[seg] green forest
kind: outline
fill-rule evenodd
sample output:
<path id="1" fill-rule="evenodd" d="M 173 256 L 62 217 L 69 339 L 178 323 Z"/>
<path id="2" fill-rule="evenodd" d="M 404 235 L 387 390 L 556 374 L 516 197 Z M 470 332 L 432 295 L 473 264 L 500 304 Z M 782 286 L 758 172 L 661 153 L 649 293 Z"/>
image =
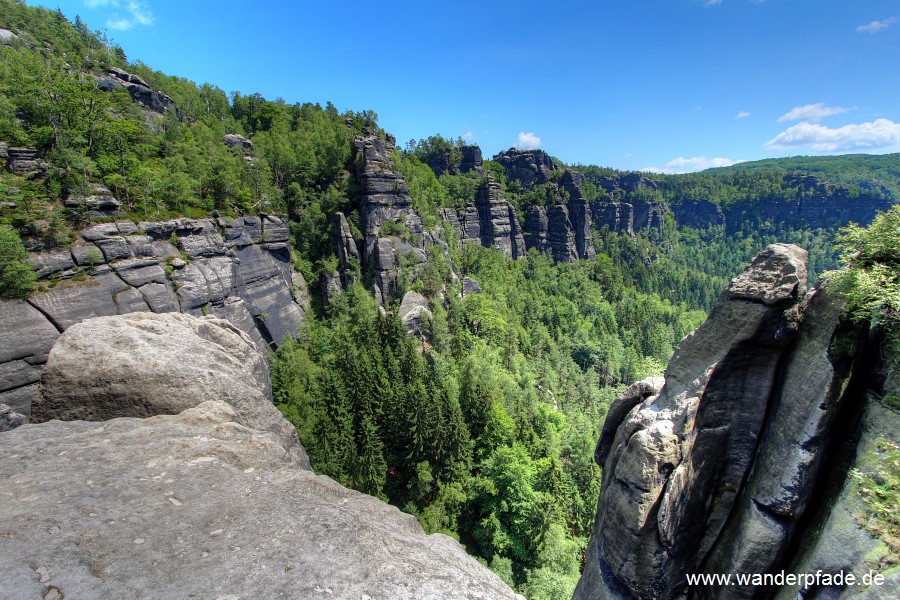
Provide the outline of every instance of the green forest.
<path id="1" fill-rule="evenodd" d="M 560 263 L 533 248 L 521 260 L 511 260 L 495 249 L 457 244 L 452 229 L 443 227 L 447 252 L 430 251 L 423 269 L 402 269 L 396 303 L 381 310 L 371 292 L 369 275 L 357 264 L 354 280 L 333 305 L 324 302 L 318 285 L 310 285 L 313 308 L 297 337 L 274 350 L 271 367 L 274 401 L 298 432 L 316 470 L 345 485 L 379 497 L 416 516 L 426 532 L 450 534 L 518 591 L 535 600 L 565 598 L 574 588 L 593 523 L 601 474 L 592 457 L 607 408 L 625 384 L 662 373 L 680 339 L 701 323 L 729 280 L 762 248 L 775 241 L 799 243 L 810 250 L 812 275 L 837 267 L 836 228 L 813 229 L 762 220 L 730 227 L 683 228 L 667 213 L 663 227 L 636 233 L 593 231 L 596 260 Z M 352 141 L 363 134 L 389 139 L 372 110 L 341 111 L 330 103 L 294 103 L 195 83 L 128 60 L 125 52 L 79 20 L 72 24 L 58 11 L 29 7 L 15 0 L 0 0 L 0 25 L 18 36 L 0 47 L 0 142 L 37 149 L 47 165 L 40 178 L 0 171 L 0 295 L 9 299 L 31 293 L 34 275 L 27 266 L 27 252 L 71 245 L 79 228 L 108 219 L 155 220 L 268 213 L 286 215 L 290 221 L 293 266 L 312 283 L 337 270 L 330 216 L 343 212 L 356 239 L 363 238 Z M 600 178 L 621 173 L 597 166 L 573 166 L 585 176 L 584 193 L 588 201 L 652 201 L 675 205 L 684 200 L 710 200 L 721 206 L 801 197 L 804 191 L 783 179 L 788 172 L 817 173 L 856 196 L 897 197 L 900 166 L 897 155 L 765 160 L 683 176 L 647 175 L 659 184 L 626 192 L 603 190 Z M 436 135 L 391 151 L 392 159 L 426 228 L 441 228 L 440 208 L 471 206 L 485 176 L 499 183 L 505 199 L 517 209 L 566 201 L 553 182 L 527 190 L 496 162 L 485 160 L 482 173 L 434 174 L 427 161 L 444 152 L 457 162 L 463 142 Z M 169 97 L 175 107 L 160 114 L 140 107 L 123 87 L 106 92 L 97 85 L 111 68 L 123 69 Z M 425 340 L 409 336 L 396 313 L 405 291 L 422 292 L 433 315 Z M 68 199 L 88 196 L 94 184 L 105 186 L 122 206 L 119 216 L 98 217 Z M 237 134 L 252 141 L 252 149 L 223 144 L 225 134 Z M 476 279 L 483 292 L 463 295 L 461 279 Z"/>

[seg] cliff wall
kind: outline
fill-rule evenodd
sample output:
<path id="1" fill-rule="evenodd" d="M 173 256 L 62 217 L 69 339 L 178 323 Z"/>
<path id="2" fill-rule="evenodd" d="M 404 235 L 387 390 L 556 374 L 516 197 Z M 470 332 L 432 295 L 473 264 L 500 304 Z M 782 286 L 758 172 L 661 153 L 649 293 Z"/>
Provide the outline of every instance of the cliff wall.
<path id="1" fill-rule="evenodd" d="M 50 347 L 62 331 L 87 318 L 146 311 L 156 313 L 179 312 L 195 315 L 210 314 L 226 319 L 247 334 L 260 349 L 266 349 L 297 333 L 309 306 L 302 275 L 291 271 L 287 224 L 275 216 L 132 223 L 127 221 L 102 224 L 80 231 L 70 249 L 31 253 L 31 260 L 40 278 L 39 289 L 26 300 L 0 301 L 0 402 L 27 416 Z"/>
<path id="2" fill-rule="evenodd" d="M 800 591 L 797 585 L 774 590 L 759 586 L 689 587 L 686 574 L 803 572 L 828 567 L 865 574 L 868 569 L 883 569 L 892 552 L 877 537 L 856 527 L 851 535 L 846 530 L 853 500 L 850 467 L 866 455 L 847 451 L 898 438 L 898 414 L 880 403 L 883 395 L 873 339 L 841 320 L 842 303 L 824 284 L 806 293 L 806 252 L 794 246 L 776 244 L 766 249 L 726 289 L 705 323 L 681 342 L 670 363 L 661 389 L 649 383 L 633 386 L 613 403 L 597 448 L 597 460 L 604 470 L 595 528 L 588 549 L 585 569 L 575 594 L 575 599 L 769 598 L 776 592 L 791 599 Z M 803 598 L 829 598 L 860 593 L 864 589 L 834 587 L 803 591 Z M 884 419 L 876 432 L 858 428 L 863 415 L 878 414 Z M 895 591 L 900 582 L 895 571 L 888 581 Z M 837 539 L 839 529 L 847 535 L 843 549 Z"/>

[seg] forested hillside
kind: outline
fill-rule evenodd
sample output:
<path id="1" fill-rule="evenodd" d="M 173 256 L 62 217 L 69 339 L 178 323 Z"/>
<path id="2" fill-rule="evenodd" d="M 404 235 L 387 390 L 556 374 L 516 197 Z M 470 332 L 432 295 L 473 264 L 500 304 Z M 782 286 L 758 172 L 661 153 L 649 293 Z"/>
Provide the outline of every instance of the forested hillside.
<path id="1" fill-rule="evenodd" d="M 751 257 L 773 240 L 798 243 L 810 249 L 813 272 L 835 267 L 834 233 L 849 220 L 892 204 L 897 193 L 898 156 L 780 159 L 683 176 L 630 174 L 593 166 L 567 166 L 543 153 L 510 150 L 484 161 L 479 148 L 435 135 L 400 147 L 371 110 L 340 111 L 331 104 L 295 103 L 198 84 L 134 62 L 79 20 L 71 24 L 58 12 L 0 0 L 0 27 L 11 33 L 0 45 L 0 147 L 6 167 L 0 174 L 3 297 L 24 297 L 61 284 L 73 285 L 100 260 L 34 282 L 28 255 L 71 246 L 77 230 L 95 223 L 187 218 L 280 215 L 289 219 L 292 267 L 309 283 L 306 325 L 272 353 L 274 400 L 298 432 L 316 471 L 415 514 L 426 531 L 452 535 L 528 598 L 563 598 L 573 590 L 592 523 L 601 479 L 593 450 L 609 404 L 625 383 L 662 373 L 678 342 L 701 322 L 725 285 Z"/>

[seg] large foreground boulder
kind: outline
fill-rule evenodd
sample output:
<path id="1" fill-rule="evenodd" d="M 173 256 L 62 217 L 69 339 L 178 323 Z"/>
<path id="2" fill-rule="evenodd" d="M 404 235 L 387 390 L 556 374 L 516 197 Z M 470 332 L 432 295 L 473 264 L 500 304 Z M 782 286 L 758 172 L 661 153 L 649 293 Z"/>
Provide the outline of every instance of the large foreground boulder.
<path id="1" fill-rule="evenodd" d="M 123 315 L 88 319 L 67 329 L 53 347 L 41 380 L 41 392 L 32 405 L 31 421 L 38 424 L 52 419 L 102 421 L 117 417 L 144 417 L 178 413 L 208 400 L 222 400 L 233 407 L 243 425 L 277 434 L 285 447 L 299 463 L 308 468 L 308 460 L 294 430 L 273 405 L 267 362 L 250 337 L 228 321 L 211 316 L 196 317 L 179 313 L 130 313 Z"/>
<path id="2" fill-rule="evenodd" d="M 442 535 L 425 535 L 414 518 L 375 498 L 345 488 L 326 477 L 301 469 L 287 459 L 280 436 L 242 425 L 235 409 L 222 401 L 210 401 L 173 416 L 115 419 L 99 423 L 79 421 L 26 425 L 0 435 L 3 451 L 0 461 L 0 506 L 0 598 L 11 598 L 128 598 L 215 599 L 290 598 L 467 600 L 516 599 L 515 594 L 498 578 L 466 553 L 457 541 Z"/>

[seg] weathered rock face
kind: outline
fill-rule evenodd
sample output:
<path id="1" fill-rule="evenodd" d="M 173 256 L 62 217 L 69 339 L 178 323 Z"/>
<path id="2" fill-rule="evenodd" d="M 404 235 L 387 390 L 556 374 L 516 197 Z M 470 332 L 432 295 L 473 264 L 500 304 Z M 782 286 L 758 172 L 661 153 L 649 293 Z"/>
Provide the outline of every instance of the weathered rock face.
<path id="1" fill-rule="evenodd" d="M 673 212 L 677 223 L 682 226 L 697 228 L 706 228 L 712 226 L 720 226 L 725 224 L 725 217 L 719 205 L 709 200 L 685 200 L 672 207 Z"/>
<path id="2" fill-rule="evenodd" d="M 683 340 L 670 363 L 664 385 L 657 395 L 639 385 L 612 404 L 595 458 L 604 466 L 597 521 L 589 546 L 585 570 L 574 597 L 580 599 L 769 598 L 773 591 L 750 587 L 686 587 L 685 573 L 776 573 L 783 569 L 796 573 L 838 564 L 825 558 L 835 542 L 815 542 L 823 528 L 813 522 L 810 507 L 828 514 L 832 504 L 820 495 L 825 488 L 841 488 L 822 481 L 846 477 L 846 469 L 833 471 L 834 455 L 852 435 L 852 413 L 864 405 L 865 387 L 877 379 L 870 376 L 871 358 L 865 355 L 866 337 L 840 321 L 842 305 L 824 285 L 805 296 L 806 252 L 792 246 L 772 245 L 728 286 L 706 322 Z M 845 557 L 841 563 L 848 571 L 870 560 L 853 562 Z M 805 555 L 795 553 L 801 538 L 809 549 Z M 858 543 L 858 558 L 874 546 Z M 784 598 L 795 598 L 797 588 L 784 589 Z"/>
<path id="3" fill-rule="evenodd" d="M 250 140 L 239 134 L 227 134 L 223 136 L 223 141 L 228 148 L 239 149 L 246 152 L 254 150 L 254 145 Z"/>
<path id="4" fill-rule="evenodd" d="M 354 143 L 358 168 L 357 177 L 361 187 L 360 212 L 364 238 L 362 256 L 363 268 L 373 270 L 373 285 L 376 301 L 383 306 L 393 301 L 397 294 L 397 281 L 402 263 L 413 269 L 425 262 L 425 248 L 435 243 L 435 237 L 430 233 L 424 231 L 421 218 L 412 210 L 412 200 L 408 194 L 406 182 L 395 168 L 389 154 L 390 146 L 375 135 L 364 138 L 358 138 Z M 405 236 L 382 235 L 381 228 L 389 221 L 406 230 Z"/>
<path id="5" fill-rule="evenodd" d="M 49 164 L 43 160 L 38 150 L 24 147 L 8 147 L 6 150 L 6 167 L 8 171 L 16 175 L 23 176 L 41 176 L 45 174 Z"/>
<path id="6" fill-rule="evenodd" d="M 47 352 L 61 331 L 87 318 L 146 311 L 158 313 L 177 312 L 199 315 L 206 313 L 225 318 L 249 335 L 260 348 L 281 343 L 289 335 L 295 335 L 304 322 L 304 310 L 297 297 L 302 275 L 291 272 L 287 224 L 275 216 L 229 219 L 179 220 L 135 224 L 130 222 L 106 223 L 82 231 L 70 250 L 56 250 L 29 255 L 43 283 L 54 287 L 32 294 L 27 301 L 0 301 L 0 372 L 15 371 L 16 375 L 0 379 L 0 401 L 27 415 Z"/>
<path id="7" fill-rule="evenodd" d="M 118 212 L 121 207 L 121 203 L 115 197 L 110 190 L 101 184 L 93 183 L 88 188 L 87 193 L 73 193 L 64 202 L 65 207 L 79 211 L 89 212 L 100 215 L 109 215 Z"/>
<path id="8" fill-rule="evenodd" d="M 633 201 L 633 221 L 635 230 L 646 230 L 653 229 L 662 230 L 664 221 L 664 215 L 668 210 L 667 204 L 656 202 L 652 202 L 640 200 Z"/>
<path id="9" fill-rule="evenodd" d="M 101 78 L 96 85 L 102 90 L 111 91 L 123 87 L 127 90 L 133 101 L 156 113 L 164 114 L 169 110 L 173 111 L 179 120 L 184 120 L 173 99 L 161 92 L 152 90 L 148 83 L 137 76 L 115 67 L 111 67 L 107 71 L 109 77 Z"/>
<path id="10" fill-rule="evenodd" d="M 447 208 L 441 210 L 441 215 L 459 235 L 461 243 L 477 243 L 485 247 L 497 248 L 507 257 L 515 259 L 523 257 L 525 253 L 525 245 L 515 208 L 504 199 L 499 184 L 495 182 L 489 173 L 478 190 L 475 205 L 459 209 Z"/>
<path id="11" fill-rule="evenodd" d="M 428 303 L 426 298 L 417 292 L 412 291 L 405 293 L 398 311 L 398 316 L 409 334 L 420 339 L 428 339 L 430 335 L 430 328 L 433 315 L 428 307 Z"/>
<path id="12" fill-rule="evenodd" d="M 30 414 L 31 402 L 38 390 L 43 364 L 46 362 L 50 349 L 61 333 L 36 309 L 21 299 L 0 302 L 0 386 L 0 402 L 9 406 L 13 411 L 26 415 Z"/>
<path id="13" fill-rule="evenodd" d="M 15 598 L 42 598 L 51 585 L 68 598 L 146 597 L 197 598 L 358 598 L 512 600 L 517 597 L 501 580 L 467 554 L 455 540 L 441 535 L 426 536 L 413 517 L 372 497 L 345 488 L 329 479 L 295 467 L 274 435 L 239 424 L 235 412 L 224 402 L 207 402 L 180 414 L 146 419 L 122 418 L 100 423 L 78 421 L 28 425 L 4 434 L 0 476 L 13 483 L 5 492 L 0 527 L 5 533 L 0 561 L 4 576 L 4 593 Z"/>
<path id="14" fill-rule="evenodd" d="M 456 148 L 455 151 L 450 151 L 430 157 L 427 163 L 438 178 L 444 173 L 448 172 L 452 174 L 466 173 L 474 171 L 480 177 L 483 172 L 483 164 L 482 153 L 480 147 L 476 145 L 464 145 Z"/>
<path id="15" fill-rule="evenodd" d="M 555 261 L 562 262 L 574 262 L 579 258 L 576 246 L 572 223 L 569 217 L 569 212 L 565 205 L 560 204 L 549 208 L 536 205 L 527 208 L 525 223 L 525 243 L 527 248 L 536 248 L 540 251 L 550 250 Z"/>
<path id="16" fill-rule="evenodd" d="M 53 419 L 100 421 L 123 416 L 140 417 L 178 413 L 211 398 L 223 401 L 234 408 L 240 423 L 249 427 L 271 432 L 298 463 L 308 468 L 308 460 L 295 431 L 282 417 L 272 403 L 268 364 L 250 337 L 228 321 L 211 316 L 198 317 L 182 314 L 133 313 L 125 315 L 88 319 L 67 329 L 54 345 L 42 376 L 40 393 L 32 405 L 31 422 L 40 423 Z"/>
<path id="17" fill-rule="evenodd" d="M 547 153 L 541 150 L 520 150 L 512 148 L 506 151 L 502 151 L 492 159 L 503 166 L 508 178 L 520 181 L 526 189 L 530 189 L 535 185 L 545 183 L 550 180 L 550 173 L 558 169 Z"/>
<path id="18" fill-rule="evenodd" d="M 631 192 L 641 189 L 649 189 L 654 190 L 659 187 L 659 183 L 639 173 L 628 173 L 621 175 L 612 175 L 602 176 L 595 179 L 595 183 L 608 192 L 612 192 L 620 190 Z"/>
<path id="19" fill-rule="evenodd" d="M 590 204 L 590 208 L 594 224 L 598 229 L 606 226 L 611 232 L 624 232 L 630 235 L 634 235 L 635 231 L 634 226 L 634 209 L 632 205 L 624 202 L 594 202 Z"/>
<path id="20" fill-rule="evenodd" d="M 580 173 L 570 170 L 566 170 L 560 180 L 560 186 L 568 195 L 567 205 L 572 228 L 577 256 L 582 259 L 593 260 L 596 255 L 591 234 L 593 224 L 592 220 L 591 211 L 582 191 L 583 177 Z"/>
<path id="21" fill-rule="evenodd" d="M 684 573 L 697 571 L 725 525 L 748 470 L 759 440 L 780 356 L 795 332 L 798 304 L 804 299 L 806 275 L 806 252 L 796 247 L 773 244 L 728 286 L 706 322 L 682 341 L 670 363 L 665 384 L 659 395 L 633 408 L 619 427 L 606 460 L 595 533 L 592 539 L 590 561 L 579 587 L 582 597 L 628 597 L 612 593 L 619 587 L 640 598 L 671 598 L 684 586 Z M 595 592 L 606 587 L 608 596 Z"/>
<path id="22" fill-rule="evenodd" d="M 362 264 L 358 247 L 344 214 L 339 212 L 331 216 L 332 234 L 332 242 L 336 249 L 339 263 L 339 272 L 342 289 L 350 286 L 354 281 L 356 272 Z"/>

